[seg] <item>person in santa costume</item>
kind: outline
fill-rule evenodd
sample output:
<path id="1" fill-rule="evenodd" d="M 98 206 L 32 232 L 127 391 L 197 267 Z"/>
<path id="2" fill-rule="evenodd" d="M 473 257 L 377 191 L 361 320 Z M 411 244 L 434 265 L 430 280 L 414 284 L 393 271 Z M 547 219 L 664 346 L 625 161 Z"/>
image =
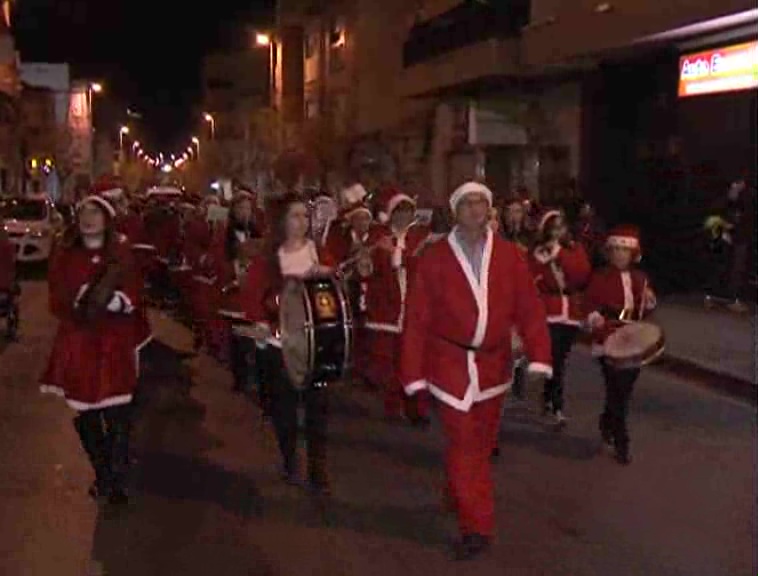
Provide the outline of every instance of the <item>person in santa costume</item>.
<path id="1" fill-rule="evenodd" d="M 646 274 L 634 266 L 641 260 L 640 234 L 636 227 L 625 225 L 610 230 L 606 243 L 608 266 L 593 273 L 585 294 L 585 309 L 587 313 L 587 324 L 591 330 L 593 338 L 592 353 L 599 359 L 605 383 L 605 401 L 604 410 L 599 419 L 599 428 L 604 442 L 614 449 L 617 462 L 627 465 L 631 462 L 627 421 L 629 406 L 634 386 L 640 372 L 639 368 L 619 369 L 610 365 L 605 359 L 603 346 L 607 338 L 625 323 L 622 318 L 642 319 L 656 307 L 656 297 Z"/>
<path id="2" fill-rule="evenodd" d="M 544 306 L 537 292 L 526 261 L 516 246 L 497 237 L 488 227 L 488 212 L 492 202 L 492 192 L 481 183 L 469 182 L 456 189 L 449 200 L 457 224 L 446 239 L 428 246 L 418 260 L 409 285 L 400 361 L 400 380 L 408 395 L 428 390 L 438 402 L 440 419 L 446 437 L 445 458 L 449 499 L 457 514 L 461 536 L 455 547 L 455 558 L 463 560 L 473 558 L 488 548 L 494 529 L 494 500 L 490 456 L 495 447 L 504 395 L 510 386 L 511 364 L 511 334 L 514 326 L 522 336 L 527 354 L 531 361 L 529 372 L 536 377 L 552 376 L 552 360 Z"/>
<path id="3" fill-rule="evenodd" d="M 234 378 L 233 389 L 235 393 L 250 392 L 250 363 L 253 353 L 248 340 L 239 338 L 234 335 L 231 324 L 217 315 L 219 309 L 233 309 L 238 307 L 237 298 L 241 281 L 246 277 L 254 242 L 263 238 L 253 219 L 255 213 L 254 197 L 245 192 L 238 192 L 233 198 L 226 226 L 218 231 L 212 250 L 214 270 L 216 300 L 211 324 L 214 334 L 214 347 L 221 357 L 229 360 Z"/>
<path id="4" fill-rule="evenodd" d="M 536 244 L 530 255 L 530 267 L 538 290 L 545 306 L 552 348 L 553 374 L 546 380 L 543 395 L 544 414 L 551 416 L 557 428 L 565 427 L 564 402 L 564 372 L 567 359 L 574 344 L 583 318 L 582 293 L 589 280 L 592 269 L 584 247 L 571 239 L 562 212 L 554 209 L 546 209 L 538 221 Z"/>
<path id="5" fill-rule="evenodd" d="M 391 187 L 381 191 L 377 201 L 379 208 L 379 218 L 385 226 L 383 235 L 372 255 L 372 273 L 367 282 L 366 299 L 366 329 L 369 335 L 368 378 L 384 392 L 384 416 L 391 421 L 398 420 L 405 416 L 416 426 L 426 427 L 429 423 L 426 393 L 422 391 L 411 398 L 405 396 L 399 378 L 399 364 L 400 346 L 408 284 L 408 277 L 411 272 L 415 255 L 430 233 L 428 228 L 414 223 L 416 204 L 414 199 L 397 188 Z"/>
<path id="6" fill-rule="evenodd" d="M 123 503 L 127 497 L 126 486 L 129 458 L 130 411 L 138 373 L 134 316 L 142 307 L 141 290 L 136 263 L 126 239 L 115 231 L 116 209 L 102 196 L 90 195 L 79 204 L 76 224 L 54 249 L 49 271 L 50 309 L 59 322 L 48 366 L 41 380 L 41 392 L 64 396 L 69 406 L 78 411 L 74 424 L 95 473 L 95 481 L 89 490 L 92 497 L 105 496 L 113 503 Z"/>
<path id="7" fill-rule="evenodd" d="M 298 484 L 300 476 L 296 452 L 298 432 L 297 408 L 302 399 L 305 410 L 305 437 L 307 450 L 308 480 L 310 487 L 319 494 L 328 494 L 329 488 L 326 465 L 328 401 L 328 386 L 322 382 L 309 382 L 301 393 L 292 384 L 285 369 L 281 348 L 282 344 L 278 329 L 279 309 L 279 296 L 282 291 L 285 277 L 300 277 L 333 273 L 334 260 L 323 250 L 319 250 L 314 241 L 308 238 L 308 212 L 304 200 L 297 194 L 287 193 L 271 202 L 271 227 L 266 250 L 254 256 L 247 275 L 241 286 L 240 303 L 246 318 L 254 323 L 258 339 L 266 343 L 263 366 L 265 386 L 270 397 L 270 412 L 282 459 L 283 479 L 290 484 Z"/>

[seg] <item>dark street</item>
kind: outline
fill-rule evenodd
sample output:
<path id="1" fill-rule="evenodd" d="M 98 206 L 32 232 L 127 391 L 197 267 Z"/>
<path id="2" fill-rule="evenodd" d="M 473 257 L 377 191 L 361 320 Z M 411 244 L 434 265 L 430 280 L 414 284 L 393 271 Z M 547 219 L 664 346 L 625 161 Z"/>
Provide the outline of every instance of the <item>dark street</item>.
<path id="1" fill-rule="evenodd" d="M 441 510 L 441 436 L 436 423 L 426 432 L 384 424 L 379 400 L 362 391 L 339 390 L 333 398 L 330 461 L 334 491 L 331 502 L 313 500 L 304 491 L 279 482 L 274 438 L 251 403 L 231 394 L 229 374 L 204 355 L 181 364 L 176 352 L 189 347 L 188 331 L 164 317 L 152 316 L 160 341 L 152 350 L 135 438 L 134 498 L 126 511 L 100 509 L 85 495 L 90 473 L 71 424 L 72 414 L 58 398 L 40 396 L 36 383 L 51 342 L 54 324 L 45 311 L 46 286 L 37 281 L 24 284 L 22 343 L 9 345 L 0 352 L 0 447 L 3 458 L 0 480 L 4 514 L 0 535 L 0 574 L 31 576 L 130 575 L 292 575 L 480 574 L 616 576 L 741 576 L 755 572 L 754 455 L 755 418 L 752 408 L 653 369 L 644 373 L 636 392 L 631 421 L 634 464 L 622 468 L 601 451 L 595 423 L 602 396 L 599 372 L 584 351 L 576 350 L 571 362 L 568 402 L 569 426 L 561 436 L 547 430 L 527 406 L 509 403 L 502 429 L 504 444 L 496 469 L 498 492 L 498 534 L 492 554 L 468 567 L 449 562 L 446 547 L 456 528 Z"/>

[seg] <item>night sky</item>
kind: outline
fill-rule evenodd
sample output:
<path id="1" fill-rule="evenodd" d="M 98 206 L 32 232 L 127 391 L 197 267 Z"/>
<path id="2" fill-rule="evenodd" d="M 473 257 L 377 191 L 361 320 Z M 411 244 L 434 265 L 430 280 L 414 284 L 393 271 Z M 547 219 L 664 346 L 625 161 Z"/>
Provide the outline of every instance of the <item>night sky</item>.
<path id="1" fill-rule="evenodd" d="M 14 18 L 14 34 L 23 62 L 69 62 L 75 78 L 103 79 L 107 92 L 142 113 L 141 138 L 153 150 L 169 150 L 186 139 L 198 120 L 192 117 L 193 105 L 199 101 L 200 92 L 199 81 L 200 64 L 204 54 L 223 45 L 227 36 L 225 31 L 230 23 L 242 21 L 263 25 L 272 21 L 274 0 L 214 0 L 194 3 L 171 0 L 17 0 Z"/>

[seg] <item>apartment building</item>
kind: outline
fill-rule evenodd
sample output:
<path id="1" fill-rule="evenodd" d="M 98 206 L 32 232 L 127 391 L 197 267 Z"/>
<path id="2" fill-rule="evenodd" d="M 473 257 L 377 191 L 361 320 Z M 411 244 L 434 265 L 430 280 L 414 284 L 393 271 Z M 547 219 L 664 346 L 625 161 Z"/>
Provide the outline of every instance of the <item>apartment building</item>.
<path id="1" fill-rule="evenodd" d="M 635 161 L 634 150 L 687 148 L 688 153 L 712 165 L 711 171 L 729 173 L 755 154 L 755 88 L 751 88 L 751 43 L 758 37 L 756 12 L 753 0 L 676 0 L 663 4 L 649 0 L 514 0 L 509 2 L 436 0 L 352 0 L 290 1 L 281 3 L 280 25 L 290 74 L 278 74 L 282 94 L 287 84 L 294 126 L 320 125 L 347 144 L 344 150 L 348 159 L 363 159 L 356 164 L 381 164 L 380 175 L 416 188 L 425 203 L 441 203 L 451 188 L 465 178 L 485 178 L 500 195 L 519 185 L 544 202 L 560 201 L 581 193 L 606 206 L 616 204 L 618 181 L 629 178 L 623 167 Z M 726 87 L 730 95 L 708 95 L 709 87 L 694 87 L 701 92 L 680 97 L 680 67 L 688 55 L 729 48 L 733 80 L 713 79 L 710 90 Z M 712 126 L 727 117 L 729 126 Z"/>
<path id="2" fill-rule="evenodd" d="M 254 32 L 249 31 L 249 47 L 207 56 L 203 63 L 202 78 L 203 92 L 202 117 L 209 116 L 200 133 L 201 148 L 207 151 L 205 159 L 214 165 L 209 167 L 218 176 L 234 177 L 249 180 L 255 178 L 263 143 L 255 132 L 257 113 L 268 108 L 272 102 L 270 89 L 272 69 L 270 45 L 256 45 Z"/>

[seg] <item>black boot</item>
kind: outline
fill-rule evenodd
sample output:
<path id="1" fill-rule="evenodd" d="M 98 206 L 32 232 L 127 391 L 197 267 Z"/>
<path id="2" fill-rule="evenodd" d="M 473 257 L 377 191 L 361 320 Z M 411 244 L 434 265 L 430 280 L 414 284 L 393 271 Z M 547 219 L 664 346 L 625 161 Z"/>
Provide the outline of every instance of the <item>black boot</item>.
<path id="1" fill-rule="evenodd" d="M 609 447 L 613 447 L 614 441 L 612 430 L 607 416 L 604 412 L 599 419 L 598 428 L 601 434 L 601 437 L 604 444 Z"/>
<path id="2" fill-rule="evenodd" d="M 479 534 L 464 534 L 459 541 L 454 544 L 453 551 L 454 559 L 458 561 L 465 561 L 472 560 L 488 550 L 490 546 L 490 538 Z"/>
<path id="3" fill-rule="evenodd" d="M 93 498 L 109 495 L 110 489 L 110 473 L 107 452 L 106 435 L 100 411 L 84 411 L 72 421 L 79 436 L 81 444 L 87 455 L 95 474 L 95 480 L 88 490 L 89 495 Z"/>
<path id="4" fill-rule="evenodd" d="M 615 450 L 615 458 L 618 463 L 623 465 L 627 465 L 631 464 L 631 459 L 629 447 L 629 442 L 617 442 Z"/>
<path id="5" fill-rule="evenodd" d="M 130 405 L 111 407 L 103 411 L 107 429 L 107 444 L 111 476 L 111 488 L 108 501 L 112 504 L 125 504 L 128 500 L 128 492 L 127 488 L 129 467 L 130 462 L 129 451 L 131 424 L 131 416 Z"/>

